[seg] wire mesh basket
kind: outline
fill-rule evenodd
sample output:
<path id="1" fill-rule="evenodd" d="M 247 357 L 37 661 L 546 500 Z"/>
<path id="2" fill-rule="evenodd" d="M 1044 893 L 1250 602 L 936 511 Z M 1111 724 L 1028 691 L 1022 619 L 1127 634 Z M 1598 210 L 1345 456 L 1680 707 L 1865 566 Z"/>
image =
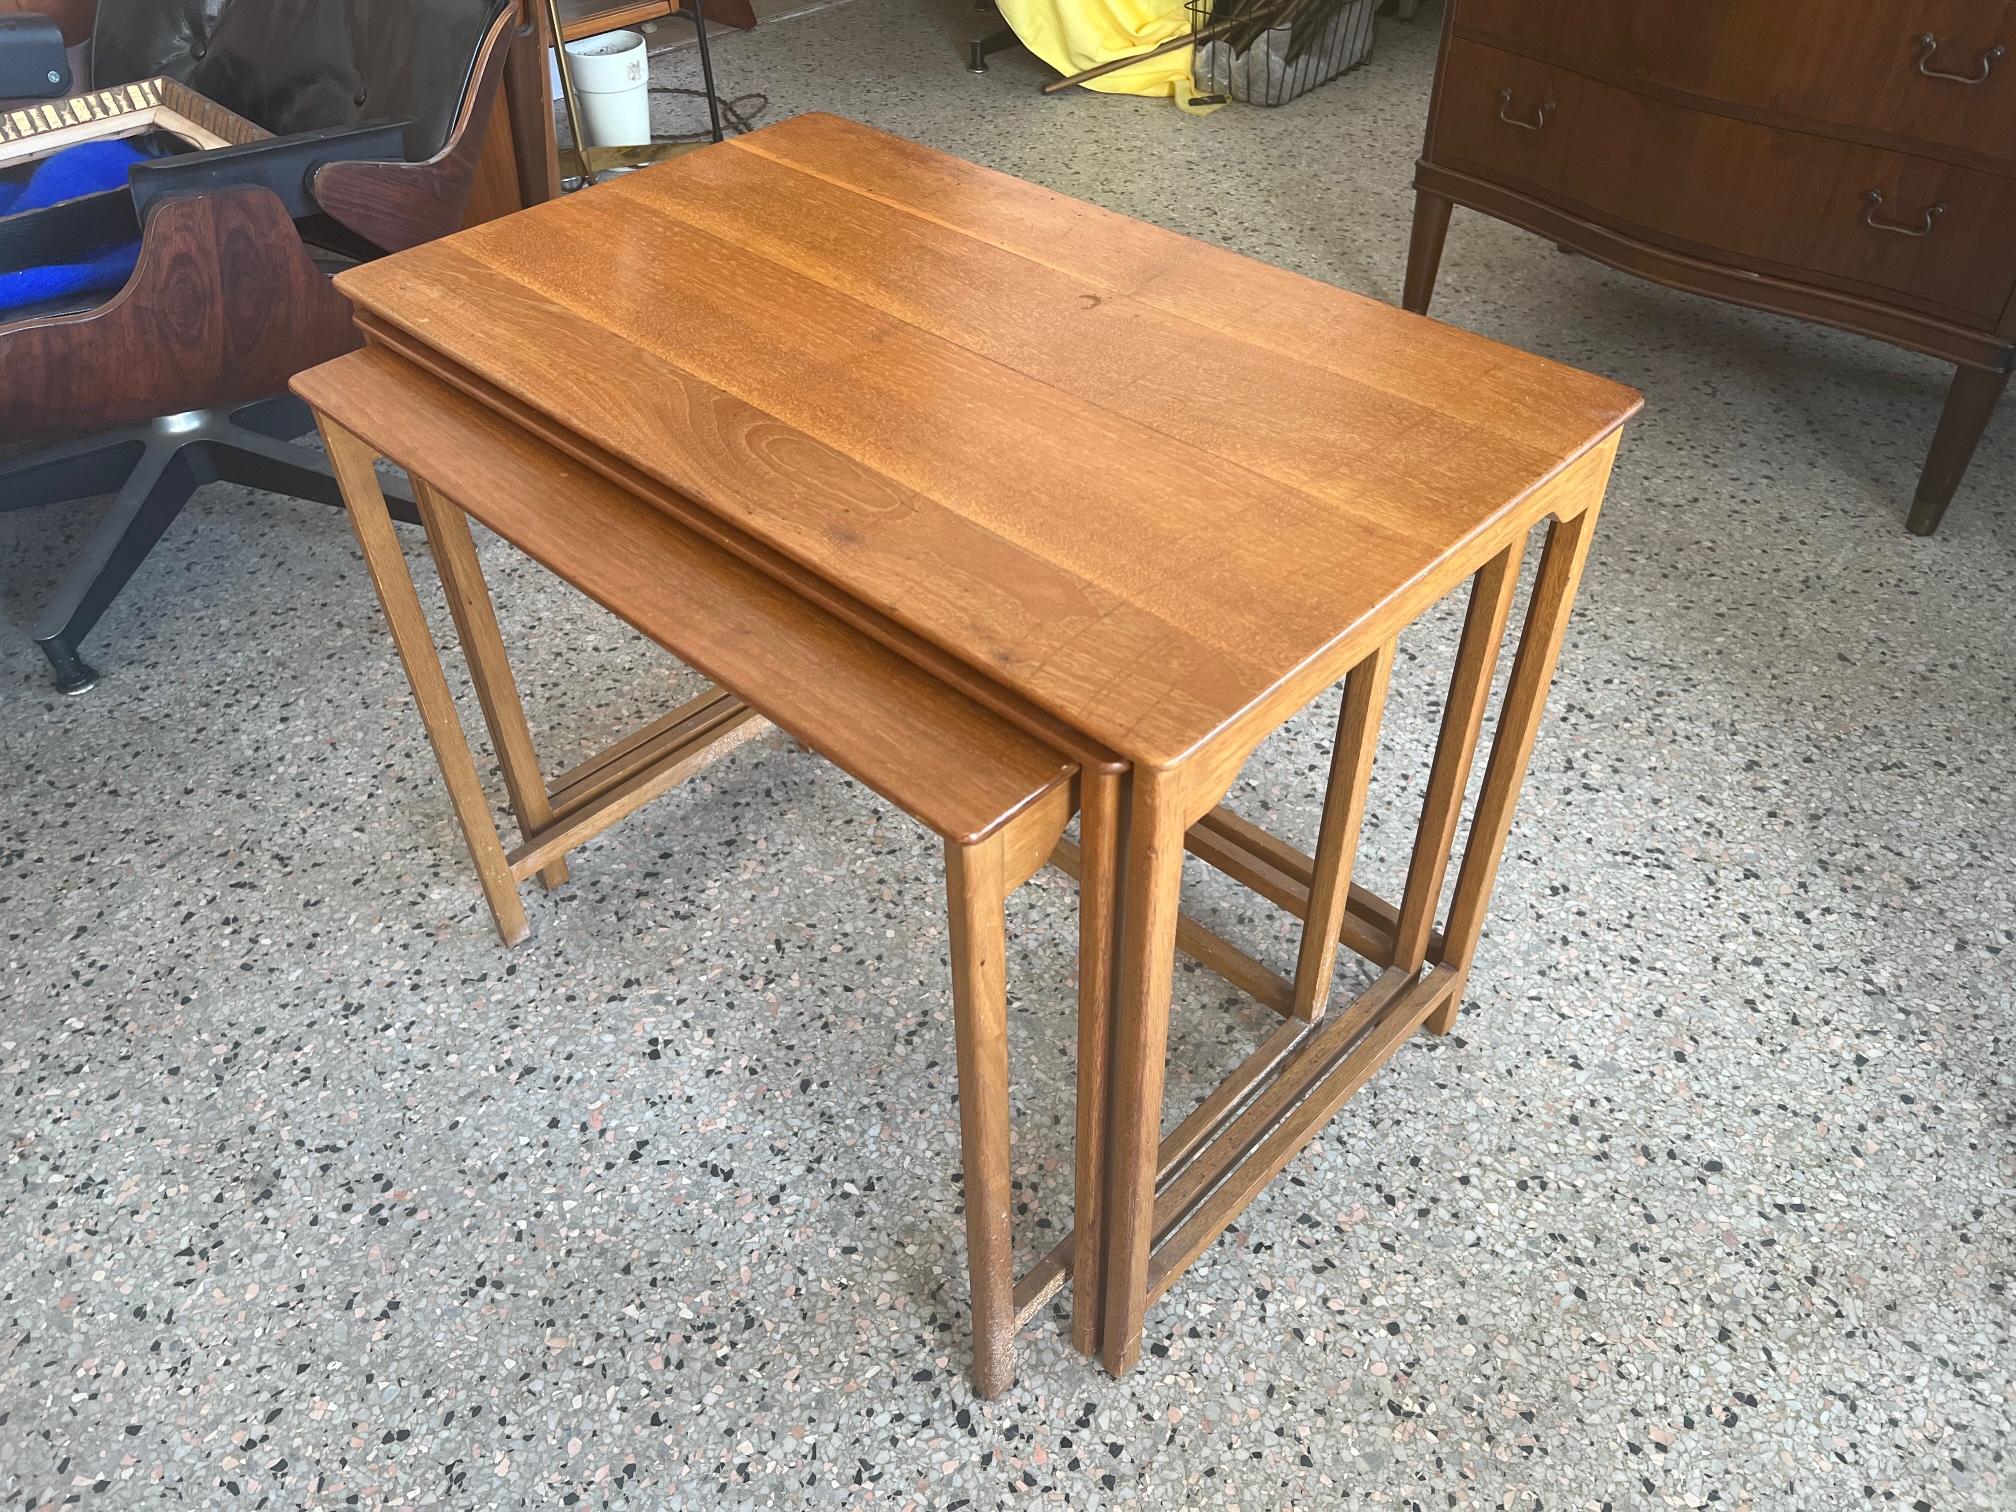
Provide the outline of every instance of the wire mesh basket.
<path id="1" fill-rule="evenodd" d="M 1281 16 L 1287 24 L 1263 27 L 1255 34 L 1250 25 L 1238 25 L 1228 32 L 1222 27 L 1221 0 L 1188 0 L 1194 39 L 1193 83 L 1200 95 L 1270 106 L 1282 105 L 1369 59 L 1372 49 L 1376 0 L 1343 0 L 1342 5 L 1311 22 L 1293 18 L 1292 12 L 1310 10 L 1308 4 L 1240 4 L 1239 9 L 1265 21 L 1271 14 Z M 1317 31 L 1306 41 L 1311 23 Z"/>

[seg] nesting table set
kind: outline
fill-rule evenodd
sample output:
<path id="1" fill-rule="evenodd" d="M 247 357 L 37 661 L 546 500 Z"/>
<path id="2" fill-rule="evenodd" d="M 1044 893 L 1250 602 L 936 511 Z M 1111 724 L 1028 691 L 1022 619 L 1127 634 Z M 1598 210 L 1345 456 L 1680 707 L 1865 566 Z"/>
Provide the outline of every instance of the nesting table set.
<path id="1" fill-rule="evenodd" d="M 499 931 L 513 944 L 527 933 L 520 883 L 565 881 L 567 853 L 773 721 L 944 839 L 977 1391 L 1010 1384 L 1014 1333 L 1070 1280 L 1073 1341 L 1118 1374 L 1139 1358 L 1146 1311 L 1418 1027 L 1445 1033 L 1458 1010 L 1622 425 L 1639 405 L 1631 390 L 827 116 L 804 116 L 339 276 L 368 344 L 294 384 L 314 408 Z M 474 517 L 710 678 L 713 690 L 550 782 L 542 774 L 466 522 Z M 1011 1275 L 1004 899 L 1047 861 L 1080 877 L 1075 1227 L 1027 1276 Z M 1469 598 L 1403 892 L 1390 904 L 1351 880 L 1397 635 L 1466 585 Z M 1280 1027 L 1165 1137 L 1162 1099 L 1174 955 L 1180 948 L 1279 1013 Z M 522 837 L 508 849 L 496 828 L 372 469 L 380 455 L 408 469 Z M 1308 856 L 1222 805 L 1245 761 L 1267 736 L 1341 681 L 1337 737 L 1315 854 Z M 1179 910 L 1185 854 L 1212 865 L 1304 921 L 1293 974 L 1279 973 Z M 1464 844 L 1455 846 L 1527 542 L 1545 536 Z M 1328 1004 L 1340 944 L 1380 969 L 1353 1002 Z"/>

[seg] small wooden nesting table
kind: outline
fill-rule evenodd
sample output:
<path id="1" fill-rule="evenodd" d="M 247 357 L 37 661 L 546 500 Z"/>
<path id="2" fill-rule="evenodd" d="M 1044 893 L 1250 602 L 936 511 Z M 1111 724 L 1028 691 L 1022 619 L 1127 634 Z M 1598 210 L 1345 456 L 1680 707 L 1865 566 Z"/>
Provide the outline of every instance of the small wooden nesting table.
<path id="1" fill-rule="evenodd" d="M 1146 1309 L 1418 1026 L 1447 1030 L 1461 998 L 1622 426 L 1640 404 L 1631 390 L 831 117 L 813 114 L 339 276 L 369 338 L 675 519 L 1088 770 L 1116 771 L 1121 838 L 1112 887 L 1111 1021 L 1081 1025 L 1079 1139 L 1103 1156 L 1104 1180 L 1079 1193 L 1079 1228 L 1103 1236 L 1072 1255 L 1078 1341 L 1118 1374 L 1139 1357 Z M 1403 896 L 1390 904 L 1350 876 L 1397 635 L 1433 605 L 1468 585 L 1468 605 Z M 1281 1028 L 1166 1138 L 1161 1136 L 1172 962 L 1181 947 L 1280 1012 Z M 1222 806 L 1243 764 L 1266 736 L 1341 679 L 1338 737 L 1315 854 L 1307 855 Z M 1305 920 L 1292 979 L 1180 913 L 1178 893 L 1186 849 Z M 1460 863 L 1454 843 L 1527 538 L 1546 538 Z M 1370 990 L 1325 1013 L 1339 943 L 1382 968 Z"/>
<path id="2" fill-rule="evenodd" d="M 1075 763 L 647 504 L 530 437 L 512 423 L 391 353 L 367 348 L 297 375 L 293 388 L 313 409 L 487 900 L 507 946 L 530 932 L 517 887 L 532 874 L 551 886 L 566 880 L 565 855 L 765 728 L 766 717 L 943 838 L 977 1393 L 995 1397 L 1013 1380 L 1013 1336 L 1067 1279 L 1073 1241 L 1058 1245 L 1018 1282 L 1012 1268 L 1005 902 L 1048 862 L 1075 810 L 1089 879 L 1081 887 L 1079 1023 L 1096 1032 L 1108 1016 L 1110 891 L 1117 835 L 1116 773 Z M 527 555 L 713 680 L 709 691 L 583 762 L 549 787 L 544 779 L 466 516 L 479 519 Z M 405 466 L 524 840 L 508 854 L 498 833 L 372 464 L 381 456 Z M 1076 1184 L 1097 1187 L 1100 1142 L 1081 1140 Z M 1078 1098 L 1082 1107 L 1100 1106 L 1104 1087 L 1094 1080 Z"/>

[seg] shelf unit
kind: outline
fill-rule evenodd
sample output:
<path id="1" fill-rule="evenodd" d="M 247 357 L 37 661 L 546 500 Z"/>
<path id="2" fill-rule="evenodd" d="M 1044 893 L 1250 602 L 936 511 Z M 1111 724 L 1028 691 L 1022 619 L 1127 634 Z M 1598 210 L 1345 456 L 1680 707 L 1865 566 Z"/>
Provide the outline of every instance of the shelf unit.
<path id="1" fill-rule="evenodd" d="M 681 9 L 676 0 L 561 0 L 560 8 L 564 27 L 564 40 L 571 41 L 668 17 Z"/>
<path id="2" fill-rule="evenodd" d="M 632 27 L 674 15 L 684 7 L 676 0 L 560 0 L 566 40 L 571 41 L 621 28 Z M 709 24 L 747 30 L 757 23 L 751 0 L 703 0 Z"/>

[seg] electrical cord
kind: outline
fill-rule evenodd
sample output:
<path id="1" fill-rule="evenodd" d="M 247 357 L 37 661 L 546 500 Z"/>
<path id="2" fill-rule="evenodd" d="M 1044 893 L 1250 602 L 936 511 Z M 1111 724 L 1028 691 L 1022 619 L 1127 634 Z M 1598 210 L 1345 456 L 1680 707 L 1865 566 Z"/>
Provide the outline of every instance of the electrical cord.
<path id="1" fill-rule="evenodd" d="M 730 98 L 717 95 L 713 99 L 719 107 L 725 135 L 741 135 L 754 130 L 759 118 L 770 107 L 767 95 L 758 91 Z M 709 97 L 705 90 L 651 84 L 648 91 L 653 95 L 672 95 L 688 97 L 705 101 Z M 676 133 L 662 139 L 677 142 L 711 141 L 711 130 L 689 133 Z"/>
<path id="2" fill-rule="evenodd" d="M 724 136 L 747 134 L 754 129 L 758 119 L 769 107 L 768 96 L 757 91 L 734 97 L 713 96 L 713 104 L 718 108 Z M 651 94 L 682 96 L 706 101 L 709 97 L 705 90 L 651 84 L 648 89 Z M 647 51 L 647 62 L 654 62 L 687 49 L 684 43 Z M 674 134 L 666 140 L 681 142 L 711 141 L 711 131 Z"/>

